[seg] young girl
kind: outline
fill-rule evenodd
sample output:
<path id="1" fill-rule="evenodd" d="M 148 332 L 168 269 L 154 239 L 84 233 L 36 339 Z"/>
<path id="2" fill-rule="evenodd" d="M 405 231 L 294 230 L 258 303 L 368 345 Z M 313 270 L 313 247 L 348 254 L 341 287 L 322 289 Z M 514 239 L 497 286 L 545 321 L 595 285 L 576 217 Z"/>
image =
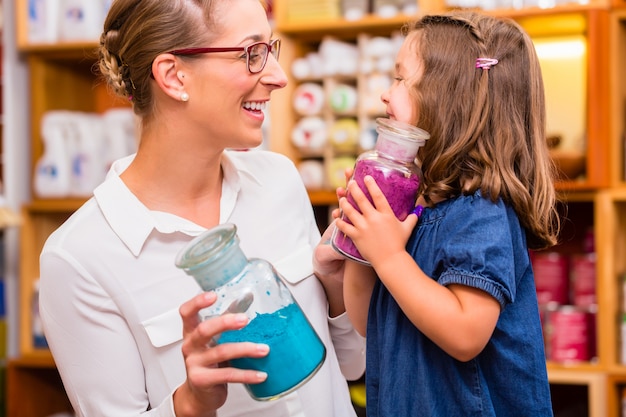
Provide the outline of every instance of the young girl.
<path id="1" fill-rule="evenodd" d="M 403 223 L 397 219 L 372 177 L 365 181 L 372 203 L 352 180 L 346 190 L 355 198 L 357 209 L 341 197 L 340 208 L 352 224 L 338 219 L 335 225 L 350 237 L 373 268 L 352 262 L 346 263 L 344 291 L 347 313 L 360 333 L 367 336 L 367 417 L 440 416 L 552 416 L 552 411 L 539 312 L 528 248 L 539 249 L 555 245 L 559 226 L 553 183 L 553 169 L 545 140 L 545 108 L 542 78 L 536 53 L 528 35 L 513 21 L 464 12 L 425 17 L 410 27 L 397 59 L 394 85 L 381 96 L 390 118 L 418 125 L 432 135 L 418 155 L 423 175 L 423 193 L 418 203 L 425 206 L 420 218 L 411 214 Z"/>

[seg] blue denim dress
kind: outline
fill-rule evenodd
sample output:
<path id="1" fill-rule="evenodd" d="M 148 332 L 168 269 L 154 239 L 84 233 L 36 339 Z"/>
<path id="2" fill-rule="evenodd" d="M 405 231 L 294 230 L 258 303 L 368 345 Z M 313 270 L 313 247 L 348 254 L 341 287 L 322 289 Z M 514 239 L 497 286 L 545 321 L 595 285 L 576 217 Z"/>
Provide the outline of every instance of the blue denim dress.
<path id="1" fill-rule="evenodd" d="M 495 298 L 501 304 L 501 313 L 492 337 L 482 352 L 470 362 L 460 362 L 450 356 L 427 338 L 410 322 L 386 288 L 379 281 L 374 290 L 370 306 L 367 331 L 367 364 L 366 377 L 367 417 L 452 417 L 461 416 L 540 417 L 553 415 L 545 361 L 544 345 L 533 275 L 524 231 L 513 209 L 499 200 L 494 203 L 477 193 L 448 200 L 424 211 L 407 245 L 407 249 L 424 272 L 442 285 L 461 284 L 481 289 Z"/>

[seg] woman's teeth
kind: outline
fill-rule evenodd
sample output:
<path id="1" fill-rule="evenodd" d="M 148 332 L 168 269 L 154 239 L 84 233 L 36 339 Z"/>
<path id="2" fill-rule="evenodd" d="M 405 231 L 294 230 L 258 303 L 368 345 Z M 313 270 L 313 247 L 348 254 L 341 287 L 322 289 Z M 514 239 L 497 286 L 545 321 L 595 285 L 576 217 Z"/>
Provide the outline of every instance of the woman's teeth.
<path id="1" fill-rule="evenodd" d="M 264 110 L 266 106 L 266 102 L 245 102 L 242 106 L 246 109 L 257 111 L 261 111 Z"/>

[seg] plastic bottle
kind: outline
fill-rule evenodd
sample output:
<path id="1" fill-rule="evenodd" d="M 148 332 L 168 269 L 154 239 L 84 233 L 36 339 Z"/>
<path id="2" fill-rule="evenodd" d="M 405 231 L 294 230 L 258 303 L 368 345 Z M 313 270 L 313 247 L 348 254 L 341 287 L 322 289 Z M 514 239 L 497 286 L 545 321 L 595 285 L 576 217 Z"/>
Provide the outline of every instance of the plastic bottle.
<path id="1" fill-rule="evenodd" d="M 138 141 L 138 119 L 136 119 L 132 109 L 128 108 L 113 108 L 106 111 L 102 116 L 104 127 L 103 132 L 105 144 L 104 163 L 105 175 L 115 160 L 136 152 Z"/>
<path id="2" fill-rule="evenodd" d="M 37 279 L 34 284 L 31 304 L 32 310 L 32 330 L 33 344 L 34 348 L 39 349 L 47 349 L 48 347 L 47 341 L 44 333 L 43 328 L 41 321 L 39 309 L 39 280 Z"/>
<path id="3" fill-rule="evenodd" d="M 71 134 L 69 124 L 71 113 L 67 111 L 59 110 L 57 111 L 49 111 L 43 115 L 41 123 L 41 133 L 44 144 L 44 152 L 41 158 L 36 162 L 34 177 L 34 190 L 38 197 L 66 197 L 70 194 L 71 186 L 71 170 L 69 142 Z"/>
<path id="4" fill-rule="evenodd" d="M 59 25 L 59 38 L 66 41 L 77 40 L 89 41 L 99 39 L 106 14 L 105 13 L 110 6 L 110 2 L 103 0 L 62 0 L 61 5 Z"/>
<path id="5" fill-rule="evenodd" d="M 324 345 L 275 269 L 269 262 L 256 258 L 248 259 L 240 248 L 235 224 L 223 224 L 209 230 L 192 240 L 177 256 L 175 264 L 189 275 L 193 276 L 203 290 L 216 292 L 218 296 L 216 303 L 202 312 L 208 312 L 209 317 L 229 313 L 246 313 L 250 322 L 240 330 L 223 332 L 214 342 L 218 344 L 248 341 L 268 344 L 271 350 L 265 358 L 238 358 L 230 361 L 232 366 L 242 369 L 251 369 L 265 372 L 269 375 L 263 383 L 245 385 L 248 392 L 255 400 L 270 400 L 294 391 L 308 381 L 323 364 L 326 354 Z"/>
<path id="6" fill-rule="evenodd" d="M 364 183 L 364 177 L 368 175 L 373 177 L 387 199 L 397 218 L 401 220 L 405 219 L 415 206 L 420 183 L 420 170 L 415 163 L 416 154 L 418 150 L 430 136 L 426 131 L 411 125 L 394 120 L 383 118 L 376 119 L 378 136 L 374 149 L 360 154 L 356 161 L 352 177 L 370 200 L 371 198 Z M 360 254 L 351 239 L 335 228 L 331 242 L 334 249 L 346 257 L 364 264 L 370 264 Z M 353 206 L 357 206 L 352 198 L 348 193 L 347 199 Z M 342 219 L 349 220 L 342 214 Z"/>
<path id="7" fill-rule="evenodd" d="M 106 175 L 105 162 L 103 156 L 106 151 L 102 118 L 94 113 L 80 112 L 73 112 L 72 117 L 72 125 L 74 128 L 74 142 L 72 148 L 71 158 L 72 174 L 70 195 L 83 197 L 90 196 L 95 188 L 104 180 Z"/>
<path id="8" fill-rule="evenodd" d="M 58 26 L 60 9 L 60 0 L 28 0 L 28 41 L 34 43 L 53 43 L 58 41 L 59 30 Z"/>

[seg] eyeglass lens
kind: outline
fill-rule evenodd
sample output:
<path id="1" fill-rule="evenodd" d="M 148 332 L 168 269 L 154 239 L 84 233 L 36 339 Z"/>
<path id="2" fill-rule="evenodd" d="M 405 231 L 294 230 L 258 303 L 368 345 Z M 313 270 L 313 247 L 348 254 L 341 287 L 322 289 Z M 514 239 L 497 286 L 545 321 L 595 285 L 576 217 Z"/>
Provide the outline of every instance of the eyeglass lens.
<path id="1" fill-rule="evenodd" d="M 250 73 L 257 73 L 262 71 L 267 61 L 269 51 L 271 48 L 271 52 L 275 59 L 278 59 L 279 54 L 280 50 L 280 43 L 277 39 L 270 44 L 262 43 L 258 43 L 251 45 L 247 48 L 248 60 L 248 65 Z"/>

